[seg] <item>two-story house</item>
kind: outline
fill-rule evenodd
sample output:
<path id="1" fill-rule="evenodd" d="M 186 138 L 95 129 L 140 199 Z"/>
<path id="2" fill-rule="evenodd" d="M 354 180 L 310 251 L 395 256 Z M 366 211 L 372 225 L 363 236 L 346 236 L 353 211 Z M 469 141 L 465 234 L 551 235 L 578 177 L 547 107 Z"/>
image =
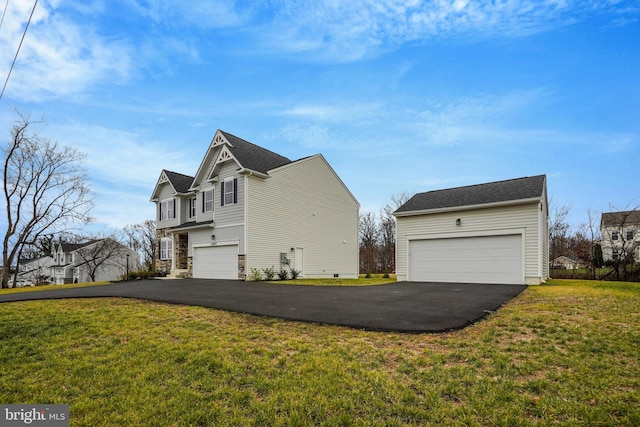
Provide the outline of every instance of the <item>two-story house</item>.
<path id="1" fill-rule="evenodd" d="M 151 198 L 156 206 L 158 248 L 155 268 L 174 277 L 182 276 L 198 278 L 245 279 L 253 269 L 296 270 L 303 277 L 358 277 L 358 238 L 359 204 L 323 156 L 319 154 L 294 161 L 223 131 L 217 130 L 194 177 L 166 170 L 162 171 Z"/>
<path id="2" fill-rule="evenodd" d="M 633 262 L 640 262 L 640 210 L 634 210 L 632 211 L 624 211 L 603 213 L 601 217 L 601 226 L 600 224 L 602 254 L 605 261 L 616 261 L 622 258 L 629 257 L 633 257 Z"/>
<path id="3" fill-rule="evenodd" d="M 140 267 L 139 254 L 131 249 L 110 239 L 99 239 L 77 244 L 61 242 L 55 244 L 52 252 L 53 264 L 50 269 L 55 284 L 78 283 L 96 281 L 110 281 L 117 280 L 126 275 L 128 271 L 137 271 Z"/>

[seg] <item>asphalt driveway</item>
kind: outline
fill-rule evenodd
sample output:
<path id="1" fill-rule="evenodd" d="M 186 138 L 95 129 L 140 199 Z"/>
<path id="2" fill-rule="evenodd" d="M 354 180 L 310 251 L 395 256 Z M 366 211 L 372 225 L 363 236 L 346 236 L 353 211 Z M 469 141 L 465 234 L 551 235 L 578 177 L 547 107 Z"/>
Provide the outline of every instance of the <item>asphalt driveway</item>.
<path id="1" fill-rule="evenodd" d="M 176 280 L 151 280 L 117 283 L 100 286 L 0 295 L 0 303 L 19 301 L 50 299 L 111 297 L 135 298 L 166 303 L 209 307 L 222 310 L 302 321 L 345 326 L 369 330 L 419 333 L 426 332 L 441 332 L 460 329 L 481 319 L 521 293 L 527 287 L 522 285 L 507 285 L 401 282 L 387 285 L 343 287 L 309 286 L 247 282 L 224 280 L 180 279 Z"/>

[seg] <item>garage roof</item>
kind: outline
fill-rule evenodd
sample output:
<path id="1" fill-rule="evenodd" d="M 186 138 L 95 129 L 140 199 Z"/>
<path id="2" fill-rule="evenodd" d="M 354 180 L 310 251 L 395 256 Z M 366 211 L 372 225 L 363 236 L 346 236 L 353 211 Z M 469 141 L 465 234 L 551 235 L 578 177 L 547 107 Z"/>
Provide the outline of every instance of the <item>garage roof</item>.
<path id="1" fill-rule="evenodd" d="M 528 177 L 448 189 L 432 191 L 417 194 L 395 211 L 395 215 L 417 211 L 443 210 L 489 204 L 513 202 L 523 200 L 538 199 L 544 196 L 546 175 L 537 175 L 539 176 Z"/>

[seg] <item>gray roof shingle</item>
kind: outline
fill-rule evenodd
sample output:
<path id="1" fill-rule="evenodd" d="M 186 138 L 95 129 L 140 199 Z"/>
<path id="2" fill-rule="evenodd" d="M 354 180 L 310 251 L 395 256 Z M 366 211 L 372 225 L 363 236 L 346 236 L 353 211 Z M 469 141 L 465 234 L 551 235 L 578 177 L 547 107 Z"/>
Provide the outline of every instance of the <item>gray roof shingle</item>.
<path id="1" fill-rule="evenodd" d="M 224 131 L 220 131 L 231 145 L 229 149 L 234 156 L 242 166 L 247 169 L 266 174 L 268 171 L 292 162 L 290 159 L 258 146 L 254 144 Z"/>
<path id="2" fill-rule="evenodd" d="M 537 176 L 527 177 L 462 187 L 418 193 L 398 209 L 396 213 L 442 209 L 488 204 L 538 198 L 543 197 L 546 178 L 546 174 Z"/>
<path id="3" fill-rule="evenodd" d="M 610 212 L 602 213 L 601 220 L 601 226 L 610 226 L 619 227 L 623 225 L 636 225 L 640 224 L 640 210 L 633 210 L 631 211 L 626 211 Z"/>
<path id="4" fill-rule="evenodd" d="M 191 186 L 193 182 L 194 178 L 190 176 L 170 171 L 164 170 L 165 174 L 171 183 L 175 190 L 179 193 L 188 193 Z"/>

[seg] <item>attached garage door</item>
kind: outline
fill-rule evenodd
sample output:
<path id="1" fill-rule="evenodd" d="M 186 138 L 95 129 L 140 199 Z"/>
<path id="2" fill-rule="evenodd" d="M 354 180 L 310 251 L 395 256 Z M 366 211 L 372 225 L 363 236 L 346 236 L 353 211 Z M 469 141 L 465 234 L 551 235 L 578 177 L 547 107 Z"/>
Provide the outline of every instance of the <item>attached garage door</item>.
<path id="1" fill-rule="evenodd" d="M 193 278 L 199 278 L 226 279 L 238 279 L 238 245 L 233 245 L 229 246 L 207 247 L 193 248 Z"/>
<path id="2" fill-rule="evenodd" d="M 409 241 L 409 280 L 414 281 L 477 283 L 510 284 L 524 284 L 522 245 L 522 235 L 502 235 L 498 236 L 489 236 L 458 238 L 418 240 Z"/>

